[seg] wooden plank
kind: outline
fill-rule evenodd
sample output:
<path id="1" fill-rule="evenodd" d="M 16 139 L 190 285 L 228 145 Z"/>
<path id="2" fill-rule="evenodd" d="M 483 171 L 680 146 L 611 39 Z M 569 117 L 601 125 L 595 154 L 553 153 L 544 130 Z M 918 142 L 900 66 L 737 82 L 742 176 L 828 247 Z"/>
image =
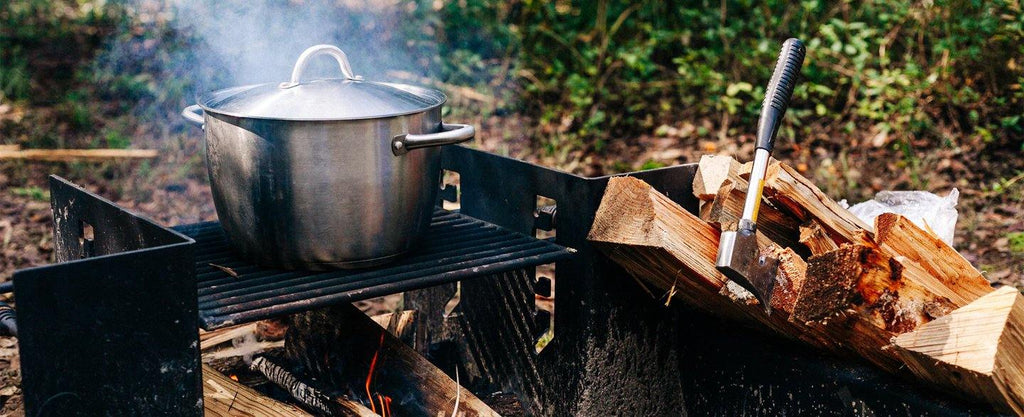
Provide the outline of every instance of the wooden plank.
<path id="1" fill-rule="evenodd" d="M 294 406 L 285 404 L 265 396 L 227 377 L 204 363 L 202 367 L 203 377 L 203 395 L 205 415 L 209 417 L 311 417 L 312 415 Z"/>
<path id="2" fill-rule="evenodd" d="M 1013 287 L 1004 287 L 989 293 L 939 319 L 921 326 L 913 332 L 903 334 L 895 339 L 896 349 L 910 369 L 921 378 L 962 396 L 984 399 L 1002 411 L 1024 416 L 1024 297 Z"/>
<path id="3" fill-rule="evenodd" d="M 158 150 L 138 149 L 30 149 L 4 150 L 0 149 L 0 160 L 21 160 L 55 162 L 82 161 L 101 161 L 121 159 L 152 159 L 159 155 Z"/>

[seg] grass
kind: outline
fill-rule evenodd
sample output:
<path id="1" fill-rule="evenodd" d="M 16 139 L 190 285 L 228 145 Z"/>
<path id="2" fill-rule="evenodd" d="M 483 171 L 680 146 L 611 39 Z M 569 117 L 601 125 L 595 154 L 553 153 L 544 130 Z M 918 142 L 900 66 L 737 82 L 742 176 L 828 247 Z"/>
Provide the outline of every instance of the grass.
<path id="1" fill-rule="evenodd" d="M 37 186 L 29 186 L 27 187 L 17 187 L 10 190 L 11 193 L 16 196 L 28 197 L 34 200 L 41 201 L 50 201 L 50 192 Z"/>

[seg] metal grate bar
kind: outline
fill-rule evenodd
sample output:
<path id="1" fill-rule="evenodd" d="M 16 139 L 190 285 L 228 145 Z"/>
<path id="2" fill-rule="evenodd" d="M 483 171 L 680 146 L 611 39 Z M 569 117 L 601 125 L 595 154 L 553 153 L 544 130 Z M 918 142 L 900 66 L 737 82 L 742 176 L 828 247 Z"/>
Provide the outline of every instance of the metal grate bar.
<path id="1" fill-rule="evenodd" d="M 204 329 L 210 329 L 313 309 L 338 303 L 354 301 L 545 264 L 567 259 L 573 251 L 550 242 L 513 232 L 459 213 L 437 210 L 428 231 L 415 251 L 396 262 L 375 268 L 318 272 L 271 269 L 252 264 L 233 255 L 219 223 L 210 222 L 177 227 L 180 231 L 196 240 L 195 262 L 198 286 L 200 320 Z M 213 265 L 231 268 L 239 277 L 234 277 Z"/>

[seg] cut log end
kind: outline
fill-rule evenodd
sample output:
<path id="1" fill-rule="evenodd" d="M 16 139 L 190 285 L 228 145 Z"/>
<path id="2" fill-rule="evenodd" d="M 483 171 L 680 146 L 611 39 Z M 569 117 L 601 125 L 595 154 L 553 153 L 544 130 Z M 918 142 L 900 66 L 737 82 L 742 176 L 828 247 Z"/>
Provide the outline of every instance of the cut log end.
<path id="1" fill-rule="evenodd" d="M 936 383 L 950 391 L 971 397 L 986 399 L 1000 410 L 1024 415 L 1024 351 L 1024 299 L 1015 288 L 1004 287 L 990 293 L 936 320 L 918 327 L 915 331 L 898 336 L 893 340 L 898 352 L 910 369 L 921 378 Z"/>

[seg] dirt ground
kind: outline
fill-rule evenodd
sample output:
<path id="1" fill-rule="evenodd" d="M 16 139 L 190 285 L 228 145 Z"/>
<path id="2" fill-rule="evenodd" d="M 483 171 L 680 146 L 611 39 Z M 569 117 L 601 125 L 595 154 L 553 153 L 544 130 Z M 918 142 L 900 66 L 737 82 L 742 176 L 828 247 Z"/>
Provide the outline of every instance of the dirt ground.
<path id="1" fill-rule="evenodd" d="M 1024 168 L 1020 162 L 994 155 L 976 155 L 950 149 L 925 153 L 908 169 L 904 159 L 894 158 L 890 147 L 873 145 L 867 138 L 849 138 L 843 146 L 825 135 L 818 138 L 801 138 L 796 145 L 781 139 L 777 158 L 790 162 L 834 198 L 860 202 L 879 190 L 924 188 L 944 195 L 954 186 L 961 190 L 955 247 L 994 283 L 1024 287 L 1024 255 L 1012 250 L 1007 234 L 1024 231 L 1024 210 L 1013 192 L 1021 192 L 1019 184 L 1008 192 L 985 191 L 991 177 L 1009 178 Z M 201 159 L 200 135 L 197 131 L 175 143 L 154 144 L 162 156 L 149 163 L 79 164 L 0 162 L 0 282 L 9 280 L 14 270 L 51 263 L 53 247 L 46 175 L 59 174 L 129 209 L 169 226 L 216 219 Z M 599 155 L 550 155 L 535 150 L 522 127 L 528 124 L 514 117 L 491 117 L 478 121 L 481 127 L 476 146 L 493 152 L 567 170 L 583 175 L 600 175 L 648 167 L 697 162 L 702 154 L 727 154 L 746 160 L 753 154 L 752 137 L 694 138 L 700 126 L 688 123 L 665 127 L 632 143 L 614 141 Z M 16 338 L 0 338 L 0 417 L 23 415 Z"/>

